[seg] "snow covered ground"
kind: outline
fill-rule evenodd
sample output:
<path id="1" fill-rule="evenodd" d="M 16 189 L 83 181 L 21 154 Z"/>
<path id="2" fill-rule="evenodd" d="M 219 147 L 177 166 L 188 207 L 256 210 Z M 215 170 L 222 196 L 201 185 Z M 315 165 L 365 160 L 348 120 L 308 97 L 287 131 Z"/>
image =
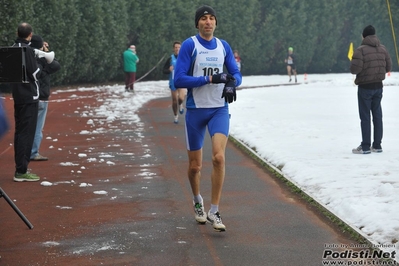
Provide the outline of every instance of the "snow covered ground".
<path id="1" fill-rule="evenodd" d="M 352 154 L 351 150 L 361 143 L 361 134 L 357 103 L 357 86 L 353 86 L 353 74 L 319 74 L 300 76 L 298 80 L 301 84 L 293 86 L 284 86 L 264 87 L 240 90 L 238 94 L 237 102 L 231 104 L 231 135 L 250 146 L 255 148 L 258 155 L 280 169 L 282 174 L 351 226 L 357 229 L 375 244 L 382 244 L 391 246 L 385 250 L 399 252 L 399 179 L 399 73 L 392 73 L 385 79 L 382 104 L 384 126 L 383 153 L 363 155 Z M 287 83 L 288 76 L 245 76 L 242 86 L 252 86 Z"/>

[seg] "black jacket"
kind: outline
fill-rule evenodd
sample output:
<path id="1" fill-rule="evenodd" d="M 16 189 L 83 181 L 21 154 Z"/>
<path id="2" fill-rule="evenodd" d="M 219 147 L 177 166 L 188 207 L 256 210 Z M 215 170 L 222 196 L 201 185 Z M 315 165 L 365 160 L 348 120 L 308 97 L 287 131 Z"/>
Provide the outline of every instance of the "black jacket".
<path id="1" fill-rule="evenodd" d="M 10 86 L 12 90 L 12 94 L 15 104 L 24 104 L 38 102 L 39 98 L 39 88 L 38 79 L 40 76 L 40 69 L 36 61 L 35 54 L 34 50 L 29 46 L 29 41 L 19 38 L 18 37 L 13 46 L 16 47 L 26 47 L 25 59 L 26 65 L 26 71 L 28 83 L 11 83 Z"/>
<path id="2" fill-rule="evenodd" d="M 50 75 L 58 71 L 61 67 L 58 61 L 55 58 L 49 65 L 47 62 L 45 58 L 38 58 L 38 64 L 42 71 L 40 72 L 42 72 L 39 79 L 39 91 L 40 93 L 39 100 L 45 101 L 49 101 L 48 100 L 50 96 Z"/>

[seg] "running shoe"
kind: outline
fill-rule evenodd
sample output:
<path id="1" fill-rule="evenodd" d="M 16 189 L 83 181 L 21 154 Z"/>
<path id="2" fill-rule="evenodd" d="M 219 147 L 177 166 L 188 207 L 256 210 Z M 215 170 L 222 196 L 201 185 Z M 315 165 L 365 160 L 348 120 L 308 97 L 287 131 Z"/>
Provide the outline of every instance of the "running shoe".
<path id="1" fill-rule="evenodd" d="M 222 220 L 219 212 L 214 213 L 214 214 L 209 211 L 208 214 L 207 219 L 209 223 L 211 223 L 215 231 L 217 231 L 222 232 L 226 230 L 226 228 L 224 224 L 223 225 Z"/>
<path id="2" fill-rule="evenodd" d="M 194 206 L 195 218 L 196 221 L 201 224 L 205 224 L 207 220 L 207 216 L 203 206 L 203 202 L 199 203 L 197 203 L 193 202 Z"/>

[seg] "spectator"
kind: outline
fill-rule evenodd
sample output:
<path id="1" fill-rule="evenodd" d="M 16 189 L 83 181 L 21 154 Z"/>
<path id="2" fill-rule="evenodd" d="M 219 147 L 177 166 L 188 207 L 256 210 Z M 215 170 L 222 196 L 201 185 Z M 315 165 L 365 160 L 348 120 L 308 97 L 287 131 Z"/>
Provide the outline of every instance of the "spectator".
<path id="1" fill-rule="evenodd" d="M 38 78 L 40 70 L 37 63 L 34 50 L 29 46 L 33 32 L 32 26 L 27 23 L 22 23 L 18 25 L 17 32 L 18 36 L 13 46 L 16 47 L 26 47 L 25 59 L 26 65 L 27 83 L 11 83 L 12 94 L 14 101 L 15 133 L 14 135 L 15 169 L 14 181 L 18 182 L 27 181 L 38 181 L 41 179 L 35 174 L 27 172 L 36 128 L 38 113 L 39 89 Z"/>
<path id="2" fill-rule="evenodd" d="M 383 134 L 383 127 L 381 103 L 383 91 L 383 80 L 385 79 L 386 73 L 391 71 L 392 65 L 391 59 L 384 45 L 382 45 L 376 35 L 375 28 L 371 25 L 364 28 L 362 35 L 363 39 L 361 45 L 354 52 L 352 57 L 350 69 L 352 74 L 356 74 L 355 84 L 358 85 L 358 106 L 361 123 L 362 140 L 360 146 L 351 150 L 355 154 L 369 154 L 373 152 L 381 153 L 383 151 L 381 145 Z M 373 143 L 371 143 L 371 113 L 373 117 L 372 121 L 374 126 Z"/>
<path id="3" fill-rule="evenodd" d="M 40 145 L 43 137 L 43 130 L 46 118 L 48 108 L 48 104 L 50 95 L 50 75 L 60 70 L 61 67 L 59 63 L 56 59 L 53 59 L 51 63 L 48 63 L 44 57 L 40 57 L 42 58 L 37 58 L 37 62 L 41 67 L 42 71 L 39 80 L 39 96 L 38 113 L 38 117 L 35 135 L 33 144 L 31 152 L 30 160 L 35 161 L 47 161 L 49 157 L 42 156 L 39 152 Z M 37 49 L 45 52 L 49 52 L 48 47 L 49 49 L 48 43 L 43 41 L 42 37 L 38 35 L 33 35 L 32 37 L 30 46 L 35 49 Z"/>
<path id="4" fill-rule="evenodd" d="M 125 91 L 128 92 L 134 92 L 134 85 L 136 78 L 136 71 L 137 67 L 136 65 L 139 61 L 139 59 L 136 53 L 136 49 L 135 45 L 130 45 L 130 46 L 123 54 L 123 58 L 125 77 Z"/>

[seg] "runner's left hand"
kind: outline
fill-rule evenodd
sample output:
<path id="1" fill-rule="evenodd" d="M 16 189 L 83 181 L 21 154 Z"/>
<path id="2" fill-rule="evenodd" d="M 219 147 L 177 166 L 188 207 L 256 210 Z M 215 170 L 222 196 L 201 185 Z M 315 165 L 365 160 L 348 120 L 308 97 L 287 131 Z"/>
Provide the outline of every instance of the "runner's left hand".
<path id="1" fill-rule="evenodd" d="M 229 80 L 225 85 L 223 90 L 222 97 L 220 98 L 225 98 L 225 102 L 231 103 L 234 101 L 236 101 L 236 91 L 235 80 Z"/>

